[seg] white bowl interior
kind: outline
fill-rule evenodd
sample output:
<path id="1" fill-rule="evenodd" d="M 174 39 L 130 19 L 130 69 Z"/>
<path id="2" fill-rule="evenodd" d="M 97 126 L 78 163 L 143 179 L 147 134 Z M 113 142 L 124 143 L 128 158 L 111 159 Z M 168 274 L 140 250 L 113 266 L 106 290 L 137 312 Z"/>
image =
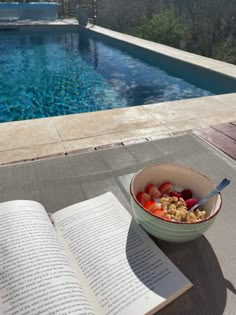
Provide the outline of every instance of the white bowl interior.
<path id="1" fill-rule="evenodd" d="M 145 168 L 136 174 L 132 180 L 131 189 L 135 197 L 139 191 L 145 191 L 145 187 L 149 184 L 152 183 L 159 186 L 163 183 L 168 181 L 173 183 L 175 190 L 190 189 L 193 193 L 193 197 L 199 200 L 203 198 L 215 188 L 215 186 L 209 178 L 193 169 L 185 167 L 179 165 L 167 164 L 160 164 Z M 201 208 L 207 211 L 208 216 L 213 215 L 216 210 L 220 208 L 221 199 L 219 193 L 205 203 Z"/>

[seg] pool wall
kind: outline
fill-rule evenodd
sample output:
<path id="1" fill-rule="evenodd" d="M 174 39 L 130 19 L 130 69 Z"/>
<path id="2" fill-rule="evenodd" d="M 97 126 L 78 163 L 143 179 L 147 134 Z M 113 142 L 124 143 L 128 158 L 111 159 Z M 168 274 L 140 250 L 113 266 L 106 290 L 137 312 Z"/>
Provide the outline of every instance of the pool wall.
<path id="1" fill-rule="evenodd" d="M 35 20 L 56 20 L 58 17 L 58 10 L 59 4 L 51 2 L 39 2 L 41 3 L 33 2 L 25 3 L 13 2 L 9 2 L 7 3 L 0 3 L 0 21 L 7 21 L 28 20 L 26 19 Z"/>

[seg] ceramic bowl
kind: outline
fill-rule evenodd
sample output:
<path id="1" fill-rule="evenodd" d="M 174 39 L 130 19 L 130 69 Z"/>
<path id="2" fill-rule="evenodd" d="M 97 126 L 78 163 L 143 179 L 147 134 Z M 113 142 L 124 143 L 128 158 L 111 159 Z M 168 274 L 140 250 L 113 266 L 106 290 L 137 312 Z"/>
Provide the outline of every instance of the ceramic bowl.
<path id="1" fill-rule="evenodd" d="M 154 215 L 146 210 L 136 199 L 137 194 L 141 191 L 145 191 L 146 186 L 151 183 L 155 184 L 158 188 L 163 182 L 172 182 L 174 186 L 184 189 L 190 189 L 193 193 L 194 198 L 200 200 L 213 190 L 215 187 L 214 183 L 206 176 L 191 168 L 172 164 L 159 164 L 153 166 L 147 167 L 141 170 L 134 175 L 130 183 L 131 201 L 132 207 L 136 220 L 147 232 L 156 237 L 163 240 L 173 242 L 186 242 L 197 238 L 207 231 L 210 226 L 214 221 L 221 208 L 222 200 L 220 193 L 213 197 L 204 204 L 204 208 L 207 212 L 207 218 L 197 222 L 190 223 L 184 222 L 168 221 Z"/>

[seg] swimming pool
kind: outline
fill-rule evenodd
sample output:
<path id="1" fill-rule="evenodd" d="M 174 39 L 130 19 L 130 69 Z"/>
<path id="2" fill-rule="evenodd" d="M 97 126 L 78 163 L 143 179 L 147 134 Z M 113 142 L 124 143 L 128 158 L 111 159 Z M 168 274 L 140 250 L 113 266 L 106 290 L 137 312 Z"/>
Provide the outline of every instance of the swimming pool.
<path id="1" fill-rule="evenodd" d="M 86 31 L 43 31 L 1 30 L 0 35 L 0 122 L 12 121 L 96 111 L 108 109 L 147 104 L 232 92 L 231 88 L 215 84 L 203 77 L 193 75 L 194 71 L 183 65 L 181 69 L 175 68 L 172 62 L 156 58 L 156 54 L 117 42 L 113 42 L 105 37 L 93 35 Z"/>

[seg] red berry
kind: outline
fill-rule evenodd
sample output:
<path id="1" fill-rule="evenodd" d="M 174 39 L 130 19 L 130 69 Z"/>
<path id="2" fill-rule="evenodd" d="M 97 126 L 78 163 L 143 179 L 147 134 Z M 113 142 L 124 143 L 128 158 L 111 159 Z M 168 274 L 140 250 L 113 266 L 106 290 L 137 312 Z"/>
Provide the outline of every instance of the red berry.
<path id="1" fill-rule="evenodd" d="M 162 218 L 168 221 L 172 221 L 170 220 L 172 219 L 164 215 L 163 217 L 162 215 Z"/>
<path id="2" fill-rule="evenodd" d="M 182 197 L 184 200 L 191 199 L 193 195 L 192 196 L 192 191 L 188 189 L 184 189 L 181 193 Z"/>
<path id="3" fill-rule="evenodd" d="M 154 198 L 161 198 L 162 196 L 161 192 L 158 189 L 154 184 L 149 184 L 146 188 L 145 192 L 149 194 Z"/>
<path id="4" fill-rule="evenodd" d="M 186 205 L 188 209 L 188 210 L 192 208 L 198 201 L 196 199 L 193 198 L 185 200 Z"/>
<path id="5" fill-rule="evenodd" d="M 164 210 L 162 209 L 158 209 L 154 211 L 153 214 L 160 217 L 163 217 L 164 213 Z"/>
<path id="6" fill-rule="evenodd" d="M 144 203 L 144 208 L 152 213 L 161 209 L 161 205 L 153 201 L 149 200 L 150 201 L 146 201 L 145 205 Z"/>
<path id="7" fill-rule="evenodd" d="M 139 192 L 136 197 L 136 198 L 140 204 L 141 203 L 144 207 L 144 205 L 146 201 L 151 200 L 153 201 L 152 197 L 148 194 L 144 192 Z"/>
<path id="8" fill-rule="evenodd" d="M 176 191 L 172 191 L 171 193 L 170 191 L 170 196 L 173 197 L 182 198 L 182 197 L 181 193 Z"/>
<path id="9" fill-rule="evenodd" d="M 167 182 L 163 183 L 161 186 L 160 184 L 159 191 L 162 192 L 160 193 L 164 195 L 165 194 L 169 194 L 172 190 L 173 192 L 173 184 L 170 182 Z"/>

